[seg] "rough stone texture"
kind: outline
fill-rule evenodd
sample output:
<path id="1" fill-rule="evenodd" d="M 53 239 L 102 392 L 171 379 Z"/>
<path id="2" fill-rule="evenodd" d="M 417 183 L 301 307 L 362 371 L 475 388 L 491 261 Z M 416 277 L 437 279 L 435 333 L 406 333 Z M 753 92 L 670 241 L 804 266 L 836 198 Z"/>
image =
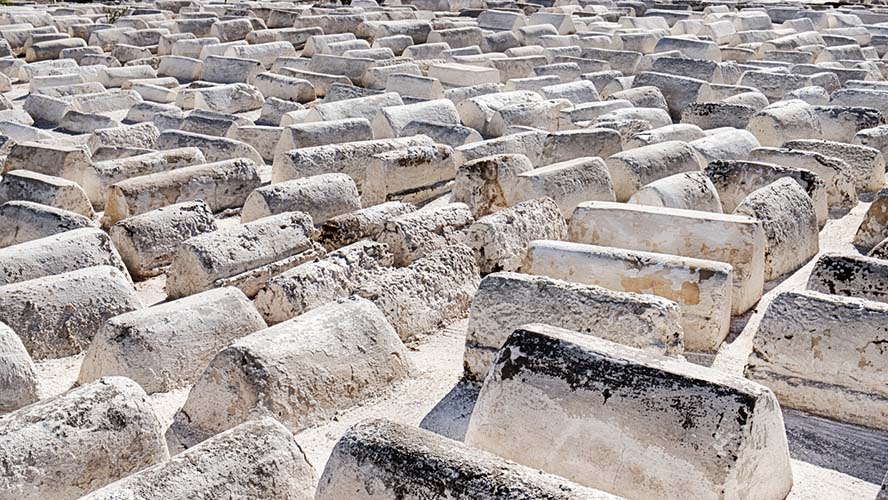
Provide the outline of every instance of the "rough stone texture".
<path id="1" fill-rule="evenodd" d="M 547 239 L 561 240 L 567 237 L 567 225 L 554 201 L 548 197 L 519 203 L 511 207 L 481 218 L 476 221 L 468 228 L 465 238 L 465 244 L 473 249 L 481 274 L 501 271 L 517 271 L 524 261 L 529 244 L 532 240 Z"/>
<path id="2" fill-rule="evenodd" d="M 109 230 L 110 237 L 133 278 L 139 279 L 163 273 L 161 267 L 171 264 L 173 255 L 181 243 L 194 236 L 217 230 L 216 222 L 210 209 L 206 204 L 199 200 L 170 205 L 122 220 L 113 225 Z"/>
<path id="3" fill-rule="evenodd" d="M 323 121 L 352 118 L 365 118 L 372 122 L 378 111 L 385 107 L 402 105 L 403 101 L 397 93 L 384 93 L 333 101 L 325 101 L 313 107 L 306 117 L 304 121 L 308 122 L 317 121 Z M 297 72 L 292 75 L 299 77 L 304 76 Z"/>
<path id="4" fill-rule="evenodd" d="M 819 251 L 819 232 L 815 211 L 810 198 L 794 180 L 787 178 L 781 178 L 768 185 L 750 193 L 733 212 L 739 215 L 746 215 L 761 221 L 767 242 L 765 253 L 765 280 L 772 280 L 799 268 Z"/>
<path id="5" fill-rule="evenodd" d="M 387 244 L 393 256 L 395 266 L 405 266 L 424 256 L 445 246 L 464 242 L 467 230 L 475 220 L 467 206 L 461 203 L 452 203 L 442 207 L 424 209 L 402 215 L 385 222 L 383 230 L 376 235 L 375 240 Z"/>
<path id="6" fill-rule="evenodd" d="M 886 169 L 885 160 L 878 149 L 865 146 L 815 139 L 800 139 L 785 142 L 782 147 L 810 151 L 828 156 L 836 157 L 845 161 L 850 168 L 850 173 L 854 181 L 855 186 L 858 192 L 873 192 L 885 187 L 885 173 Z"/>
<path id="7" fill-rule="evenodd" d="M 857 132 L 851 142 L 854 144 L 858 144 L 872 147 L 881 151 L 884 157 L 888 149 L 888 125 L 880 125 L 875 127 L 861 130 Z"/>
<path id="8" fill-rule="evenodd" d="M 578 204 L 585 201 L 615 201 L 614 187 L 605 161 L 597 157 L 583 157 L 556 163 L 528 171 L 517 172 L 517 176 L 500 186 L 507 204 L 512 205 L 521 201 L 542 197 L 548 197 L 554 200 L 563 216 L 569 218 Z"/>
<path id="9" fill-rule="evenodd" d="M 580 284 L 547 277 L 504 272 L 488 275 L 482 280 L 470 310 L 464 361 L 465 376 L 472 380 L 483 381 L 494 361 L 497 353 L 514 329 L 528 323 L 541 322 L 575 330 L 658 353 L 681 354 L 683 350 L 683 333 L 679 322 L 680 310 L 674 302 L 654 296 L 613 291 L 597 286 Z"/>
<path id="10" fill-rule="evenodd" d="M 368 162 L 365 181 L 361 191 L 362 204 L 372 205 L 394 200 L 420 204 L 433 199 L 449 190 L 456 173 L 453 150 L 450 146 L 437 144 L 430 146 L 415 146 L 383 152 L 375 155 Z"/>
<path id="11" fill-rule="evenodd" d="M 878 126 L 884 122 L 882 114 L 876 109 L 868 107 L 838 106 L 815 106 L 814 111 L 820 122 L 820 127 L 822 131 L 822 139 L 847 143 L 851 143 L 858 131 Z"/>
<path id="12" fill-rule="evenodd" d="M 774 164 L 790 168 L 809 170 L 821 178 L 826 186 L 828 197 L 828 203 L 830 207 L 853 207 L 858 201 L 854 180 L 850 173 L 851 169 L 843 160 L 813 152 L 802 150 L 783 148 L 756 148 L 750 152 L 749 160 Z"/>
<path id="13" fill-rule="evenodd" d="M 333 217 L 361 209 L 361 200 L 354 182 L 346 174 L 322 174 L 320 175 L 287 181 L 258 188 L 247 197 L 241 216 L 241 222 L 249 222 L 264 217 L 290 211 L 300 211 L 309 214 L 317 225 Z"/>
<path id="14" fill-rule="evenodd" d="M 627 498 L 777 500 L 785 498 L 792 485 L 789 451 L 780 408 L 773 393 L 762 385 L 713 369 L 649 353 L 592 336 L 543 325 L 531 325 L 517 330 L 507 340 L 482 388 L 466 434 L 466 443 L 533 467 Z M 507 438 L 518 431 L 526 438 L 519 441 Z"/>
<path id="15" fill-rule="evenodd" d="M 281 154 L 294 149 L 321 146 L 330 144 L 372 140 L 373 134 L 369 120 L 362 118 L 347 119 L 297 124 L 286 127 L 275 149 L 275 155 Z"/>
<path id="16" fill-rule="evenodd" d="M 527 499 L 550 500 L 618 500 L 609 494 L 580 486 L 559 477 L 541 473 L 428 431 L 383 420 L 370 420 L 352 426 L 335 446 L 320 481 L 315 500 L 423 500 L 431 498 L 446 498 L 454 500 L 506 500 Z"/>
<path id="17" fill-rule="evenodd" d="M 314 86 L 307 80 L 269 73 L 261 73 L 254 78 L 252 82 L 264 98 L 263 103 L 265 99 L 273 97 L 290 100 L 296 102 L 309 102 L 315 100 L 316 96 L 316 92 Z"/>
<path id="18" fill-rule="evenodd" d="M 608 170 L 612 179 L 617 201 L 627 201 L 631 196 L 645 185 L 653 181 L 676 174 L 684 172 L 702 170 L 706 163 L 693 148 L 686 143 L 675 141 L 668 141 L 659 144 L 641 147 L 621 152 L 607 158 Z"/>
<path id="19" fill-rule="evenodd" d="M 883 430 L 888 429 L 888 353 L 883 347 L 888 340 L 886 325 L 888 319 L 888 304 L 809 291 L 781 293 L 771 301 L 755 334 L 753 350 L 746 365 L 745 376 L 770 387 L 784 406 L 795 408 L 842 421 Z"/>
<path id="20" fill-rule="evenodd" d="M 96 266 L 11 284 L 0 286 L 0 321 L 10 326 L 18 335 L 33 358 L 38 359 L 63 357 L 78 353 L 87 348 L 94 335 L 108 318 L 141 308 L 142 304 L 127 276 L 115 268 L 107 266 Z"/>
<path id="21" fill-rule="evenodd" d="M 854 237 L 854 244 L 865 249 L 871 249 L 888 237 L 888 189 L 882 189 L 876 195 L 865 215 Z"/>
<path id="22" fill-rule="evenodd" d="M 778 147 L 788 141 L 813 137 L 820 135 L 820 125 L 812 107 L 805 102 L 797 99 L 774 103 L 761 110 L 750 118 L 746 129 L 754 135 L 762 146 L 771 147 Z"/>
<path id="23" fill-rule="evenodd" d="M 643 72 L 636 76 L 632 83 L 632 87 L 642 87 L 651 86 L 659 88 L 665 98 L 672 119 L 676 121 L 680 120 L 682 111 L 690 104 L 694 102 L 705 102 L 712 92 L 709 83 L 693 78 L 653 72 Z"/>
<path id="24" fill-rule="evenodd" d="M 161 121 L 165 129 L 159 141 L 160 149 L 167 150 L 171 148 L 192 147 L 197 147 L 209 161 L 218 161 L 238 157 L 246 157 L 261 163 L 252 154 L 262 155 L 252 147 L 229 137 L 230 133 L 242 126 L 251 126 L 250 121 L 235 115 L 207 110 L 195 110 L 181 118 L 164 116 Z M 182 133 L 174 131 L 180 128 Z"/>
<path id="25" fill-rule="evenodd" d="M 678 256 L 556 241 L 535 241 L 530 244 L 524 272 L 585 284 L 601 286 L 615 291 L 653 294 L 672 301 L 680 306 L 679 322 L 684 332 L 684 348 L 691 351 L 716 351 L 729 332 L 731 312 L 732 267 L 726 263 Z"/>
<path id="26" fill-rule="evenodd" d="M 195 89 L 195 102 L 203 92 L 209 92 L 210 100 L 216 100 L 223 105 L 242 99 L 256 108 L 260 107 L 262 95 L 254 88 L 244 83 L 248 81 L 253 81 L 265 68 L 259 60 L 223 56 L 213 49 L 221 49 L 227 52 L 240 44 L 229 45 L 227 49 L 224 43 L 227 41 L 223 39 L 223 44 L 205 47 L 201 52 L 201 58 L 204 63 L 199 76 L 205 81 L 221 84 Z M 240 111 L 249 110 L 252 106 L 246 108 Z M 216 52 L 210 55 L 211 51 Z M 207 107 L 203 109 L 212 109 Z"/>
<path id="27" fill-rule="evenodd" d="M 259 498 L 269 500 L 312 500 L 314 496 L 314 484 L 318 477 L 293 436 L 283 425 L 269 416 L 241 424 L 173 457 L 169 460 L 138 472 L 87 495 L 81 500 L 148 500 L 162 498 L 166 500 L 210 500 L 227 495 L 239 498 Z"/>
<path id="28" fill-rule="evenodd" d="M 81 228 L 0 249 L 0 285 L 4 285 L 72 271 L 92 266 L 106 265 L 115 267 L 123 272 L 129 281 L 123 262 L 106 234 L 96 228 Z"/>
<path id="29" fill-rule="evenodd" d="M 260 183 L 259 175 L 253 161 L 243 158 L 212 163 L 179 168 L 174 170 L 132 178 L 117 183 L 112 186 L 106 203 L 103 223 L 109 225 L 126 218 L 169 205 L 186 201 L 203 200 L 213 212 L 242 206 L 247 197 Z"/>
<path id="30" fill-rule="evenodd" d="M 84 384 L 104 376 L 125 376 L 136 382 L 148 393 L 167 392 L 194 382 L 217 351 L 236 339 L 265 328 L 266 324 L 245 295 L 238 288 L 224 287 L 147 308 L 119 315 L 108 320 L 95 336 L 81 365 L 78 382 Z"/>
<path id="31" fill-rule="evenodd" d="M 399 202 L 388 202 L 358 210 L 354 212 L 334 217 L 321 224 L 319 228 L 319 234 L 316 239 L 328 251 L 343 247 L 365 238 L 373 239 L 382 231 L 386 222 L 395 218 L 416 211 L 415 205 Z"/>
<path id="32" fill-rule="evenodd" d="M 476 142 L 455 148 L 455 153 L 458 164 L 463 165 L 470 161 L 479 159 L 487 156 L 507 154 L 520 154 L 526 156 L 530 161 L 532 165 L 539 165 L 542 161 L 542 156 L 547 141 L 550 134 L 539 130 L 532 130 L 498 138 Z M 556 142 L 568 142 L 566 137 L 560 137 L 561 140 Z M 559 148 L 553 146 L 553 153 L 557 153 Z M 554 155 L 547 155 L 547 158 Z M 578 131 L 570 131 L 566 133 Z"/>
<path id="33" fill-rule="evenodd" d="M 275 147 L 279 142 L 283 132 L 282 127 L 272 126 L 260 126 L 248 125 L 242 126 L 238 125 L 230 128 L 226 135 L 233 139 L 239 140 L 254 147 L 260 154 L 265 162 L 273 161 Z"/>
<path id="34" fill-rule="evenodd" d="M 86 148 L 71 146 L 59 146 L 37 142 L 28 142 L 24 141 L 13 145 L 7 156 L 2 169 L 3 173 L 23 169 L 51 176 L 64 178 L 79 183 L 85 170 L 90 165 L 90 153 Z"/>
<path id="35" fill-rule="evenodd" d="M 96 227 L 91 219 L 70 211 L 27 201 L 10 201 L 0 205 L 0 248 L 51 236 L 76 229 Z"/>
<path id="36" fill-rule="evenodd" d="M 514 105 L 542 101 L 542 97 L 537 93 L 527 90 L 518 90 L 509 92 L 500 92 L 482 95 L 463 100 L 457 104 L 456 108 L 463 124 L 476 130 L 485 138 L 493 137 L 490 127 L 494 117 L 499 110 Z"/>
<path id="37" fill-rule="evenodd" d="M 869 257 L 871 257 L 886 260 L 888 260 L 888 237 L 887 239 L 883 240 L 871 250 L 865 254 Z"/>
<path id="38" fill-rule="evenodd" d="M 881 302 L 888 302 L 888 264 L 879 258 L 866 257 L 858 255 L 846 255 L 835 253 L 822 254 L 815 264 L 807 283 L 807 289 L 827 294 L 846 296 Z"/>
<path id="39" fill-rule="evenodd" d="M 202 152 L 208 162 L 220 162 L 237 158 L 249 159 L 259 165 L 265 164 L 261 154 L 253 147 L 243 142 L 223 137 L 217 137 L 177 130 L 164 130 L 158 139 L 157 148 L 161 150 L 168 150 L 189 147 L 196 147 Z M 197 109 L 193 114 L 197 113 Z"/>
<path id="40" fill-rule="evenodd" d="M 299 212 L 287 212 L 230 228 L 192 237 L 179 246 L 167 271 L 166 291 L 169 298 L 179 298 L 220 286 L 236 286 L 249 296 L 254 296 L 269 277 L 312 259 L 323 252 L 311 240 L 314 230 L 311 218 L 306 214 Z"/>
<path id="41" fill-rule="evenodd" d="M 198 90 L 194 97 L 194 108 L 202 109 L 224 113 L 239 113 L 262 108 L 264 97 L 256 87 L 242 83 L 232 83 Z"/>
<path id="42" fill-rule="evenodd" d="M 411 370 L 405 348 L 384 316 L 374 304 L 361 298 L 349 298 L 330 303 L 293 319 L 239 339 L 218 353 L 193 387 L 185 404 L 177 414 L 166 436 L 171 449 L 187 448 L 253 417 L 270 412 L 293 433 L 330 419 L 339 411 L 347 408 L 407 377 Z"/>
<path id="43" fill-rule="evenodd" d="M 720 160 L 746 160 L 753 149 L 757 148 L 761 145 L 754 135 L 745 130 L 729 128 L 714 129 L 706 136 L 687 143 L 707 162 L 712 162 Z"/>
<path id="44" fill-rule="evenodd" d="M 628 202 L 643 205 L 714 212 L 722 214 L 722 208 L 717 189 L 703 172 L 688 172 L 663 178 L 650 183 L 643 187 L 629 198 Z"/>
<path id="45" fill-rule="evenodd" d="M 198 148 L 188 147 L 154 152 L 132 156 L 125 158 L 93 162 L 84 172 L 82 185 L 90 200 L 95 206 L 104 207 L 108 191 L 112 185 L 125 179 L 177 169 L 183 167 L 203 164 L 207 163 L 205 157 Z"/>
<path id="46" fill-rule="evenodd" d="M 555 131 L 559 128 L 558 124 L 562 110 L 569 109 L 573 106 L 565 98 L 538 102 L 529 102 L 508 106 L 500 109 L 496 112 L 487 128 L 489 137 L 498 137 L 507 135 L 518 127 L 530 127 L 550 131 Z M 553 79 L 557 80 L 557 76 L 529 78 L 529 82 L 537 79 Z M 516 82 L 516 79 L 509 82 Z"/>
<path id="47" fill-rule="evenodd" d="M 160 134 L 156 126 L 150 123 L 141 123 L 133 125 L 123 125 L 118 127 L 99 129 L 94 131 L 90 136 L 87 145 L 90 151 L 94 152 L 103 147 L 135 147 L 149 149 L 154 149 Z"/>
<path id="48" fill-rule="evenodd" d="M 491 156 L 487 156 L 462 163 L 457 172 L 451 198 L 452 202 L 464 203 L 468 206 L 475 217 L 481 217 L 510 206 L 506 198 L 506 192 L 510 192 L 513 184 L 517 182 L 515 178 L 519 174 L 532 171 L 534 167 L 529 159 L 524 154 L 497 154 Z"/>
<path id="49" fill-rule="evenodd" d="M 56 130 L 61 130 L 66 132 L 75 134 L 84 133 L 92 133 L 99 129 L 103 129 L 112 127 L 116 127 L 120 125 L 116 120 L 98 114 L 84 113 L 73 110 L 66 112 L 59 124 Z"/>
<path id="50" fill-rule="evenodd" d="M 362 240 L 333 251 L 318 260 L 305 263 L 269 279 L 255 297 L 255 305 L 266 321 L 272 324 L 278 323 L 299 315 L 333 300 L 350 296 L 354 291 L 357 285 L 368 273 L 379 270 L 392 264 L 392 257 L 385 244 Z"/>
<path id="51" fill-rule="evenodd" d="M 451 125 L 460 125 L 460 116 L 454 103 L 448 99 L 436 99 L 417 103 L 398 106 L 389 106 L 381 108 L 372 122 L 374 137 L 378 139 L 385 138 L 400 137 L 404 135 L 404 130 L 412 121 L 421 121 Z"/>
<path id="52" fill-rule="evenodd" d="M 739 161 L 718 161 L 709 164 L 704 171 L 718 191 L 720 200 L 725 213 L 732 213 L 737 207 L 749 194 L 758 189 L 762 188 L 783 177 L 790 178 L 799 184 L 812 200 L 819 227 L 826 223 L 828 216 L 829 206 L 826 186 L 818 175 L 805 169 L 788 167 L 766 163 Z"/>
<path id="53" fill-rule="evenodd" d="M 356 287 L 355 294 L 373 301 L 381 310 L 403 341 L 422 335 L 467 316 L 470 305 L 479 283 L 479 271 L 471 250 L 463 245 L 453 245 L 436 251 L 403 268 L 379 271 L 368 276 Z"/>
<path id="54" fill-rule="evenodd" d="M 718 102 L 708 102 L 704 103 L 692 103 L 682 112 L 681 123 L 688 123 L 696 125 L 705 130 L 722 127 L 745 128 L 751 118 L 758 110 L 750 106 L 738 103 Z"/>
<path id="55" fill-rule="evenodd" d="M 0 321 L 0 413 L 12 411 L 35 402 L 39 399 L 37 375 L 32 360 L 20 338 L 10 327 Z"/>
<path id="56" fill-rule="evenodd" d="M 590 128 L 588 129 L 559 131 L 550 133 L 546 136 L 542 151 L 539 154 L 539 161 L 534 162 L 535 165 L 549 165 L 579 158 L 592 157 L 608 158 L 622 151 L 621 133 L 607 128 Z"/>
<path id="57" fill-rule="evenodd" d="M 0 459 L 4 464 L 4 470 L 0 477 L 0 497 L 21 500 L 76 499 L 89 492 L 168 458 L 169 454 L 163 439 L 162 428 L 143 390 L 136 383 L 121 377 L 109 377 L 23 408 L 0 419 Z"/>
<path id="58" fill-rule="evenodd" d="M 353 179 L 360 191 L 366 180 L 369 159 L 374 155 L 384 152 L 414 146 L 433 145 L 432 140 L 424 135 L 410 137 L 341 143 L 291 150 L 275 157 L 272 173 L 272 182 L 278 182 L 321 174 L 335 172 L 345 173 Z"/>
<path id="59" fill-rule="evenodd" d="M 766 238 L 760 221 L 744 216 L 603 202 L 580 203 L 569 223 L 569 239 L 574 242 L 683 256 L 725 262 L 733 266 L 732 314 L 741 314 L 751 308 L 761 298 L 764 282 L 764 258 Z"/>
<path id="60" fill-rule="evenodd" d="M 705 137 L 704 132 L 697 125 L 683 124 L 674 124 L 633 134 L 632 136 L 623 138 L 624 148 L 629 149 L 673 140 L 689 142 Z"/>
<path id="61" fill-rule="evenodd" d="M 3 175 L 0 181 L 0 203 L 17 200 L 34 202 L 74 212 L 91 219 L 95 217 L 95 213 L 85 192 L 77 183 L 59 177 L 55 177 L 25 170 L 14 170 Z"/>

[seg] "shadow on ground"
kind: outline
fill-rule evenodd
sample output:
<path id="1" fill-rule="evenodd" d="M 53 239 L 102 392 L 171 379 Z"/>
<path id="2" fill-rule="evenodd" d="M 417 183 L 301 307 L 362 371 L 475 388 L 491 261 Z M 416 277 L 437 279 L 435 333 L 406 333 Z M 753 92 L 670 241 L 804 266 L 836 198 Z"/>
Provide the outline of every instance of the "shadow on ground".
<path id="1" fill-rule="evenodd" d="M 838 422 L 797 411 L 786 409 L 783 413 L 792 458 L 837 471 L 871 483 L 881 484 L 888 466 L 888 432 L 875 430 Z"/>
<path id="2" fill-rule="evenodd" d="M 420 424 L 421 428 L 425 429 L 455 440 L 463 441 L 474 406 L 480 390 L 480 384 L 469 382 L 462 380 L 455 385 L 445 397 L 441 399 L 431 411 L 425 416 Z"/>

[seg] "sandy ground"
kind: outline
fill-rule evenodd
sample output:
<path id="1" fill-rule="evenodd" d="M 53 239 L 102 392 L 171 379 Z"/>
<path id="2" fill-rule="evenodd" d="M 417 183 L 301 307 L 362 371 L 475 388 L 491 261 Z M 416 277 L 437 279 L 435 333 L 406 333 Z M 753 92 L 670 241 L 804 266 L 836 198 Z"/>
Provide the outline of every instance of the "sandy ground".
<path id="1" fill-rule="evenodd" d="M 367 418 L 384 418 L 419 426 L 457 440 L 462 440 L 479 388 L 460 381 L 466 320 L 462 320 L 434 334 L 410 344 L 410 356 L 415 368 L 415 377 L 394 387 L 390 392 L 340 414 L 329 423 L 297 434 L 297 439 L 320 475 L 333 446 L 349 426 Z M 792 455 L 795 484 L 789 500 L 873 500 L 888 464 L 888 434 L 839 423 L 793 411 L 784 411 Z M 755 329 L 770 299 L 779 291 L 804 288 L 814 260 L 784 280 L 766 285 L 769 291 L 754 311 L 734 320 L 731 336 L 715 356 L 689 355 L 690 360 L 740 375 L 751 348 Z M 849 213 L 834 215 L 821 232 L 821 252 L 835 251 L 854 252 L 850 242 L 868 204 L 862 203 Z M 82 359 L 82 355 L 38 363 L 42 395 L 46 397 L 66 391 L 75 381 Z M 151 400 L 164 425 L 169 425 L 173 415 L 187 398 L 188 388 L 168 393 L 151 395 Z M 146 305 L 164 301 L 163 276 L 137 284 L 140 295 Z M 235 217 L 220 219 L 220 226 L 226 227 L 237 223 Z"/>

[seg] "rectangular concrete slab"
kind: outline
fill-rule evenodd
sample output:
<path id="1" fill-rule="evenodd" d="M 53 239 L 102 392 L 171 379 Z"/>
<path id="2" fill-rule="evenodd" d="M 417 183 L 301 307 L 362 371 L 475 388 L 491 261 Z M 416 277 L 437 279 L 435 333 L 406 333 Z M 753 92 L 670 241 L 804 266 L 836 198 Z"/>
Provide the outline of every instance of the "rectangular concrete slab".
<path id="1" fill-rule="evenodd" d="M 729 332 L 731 312 L 732 267 L 727 263 L 657 253 L 636 251 L 568 242 L 539 240 L 530 243 L 524 272 L 591 285 L 601 286 L 615 291 L 652 294 L 675 302 L 680 308 L 680 323 L 684 333 L 684 345 L 686 350 L 712 352 L 717 350 Z"/>
<path id="2" fill-rule="evenodd" d="M 166 290 L 169 298 L 178 298 L 220 286 L 236 286 L 252 298 L 268 278 L 316 257 L 324 252 L 310 240 L 315 230 L 309 215 L 299 212 L 286 212 L 222 230 L 195 236 L 182 243 L 174 255 L 167 273 Z"/>
<path id="3" fill-rule="evenodd" d="M 604 202 L 589 202 L 578 205 L 569 224 L 570 240 L 575 242 L 668 254 L 725 262 L 733 267 L 732 313 L 741 314 L 748 310 L 761 298 L 764 282 L 764 257 L 766 241 L 761 222 L 750 217 L 688 210 Z"/>

